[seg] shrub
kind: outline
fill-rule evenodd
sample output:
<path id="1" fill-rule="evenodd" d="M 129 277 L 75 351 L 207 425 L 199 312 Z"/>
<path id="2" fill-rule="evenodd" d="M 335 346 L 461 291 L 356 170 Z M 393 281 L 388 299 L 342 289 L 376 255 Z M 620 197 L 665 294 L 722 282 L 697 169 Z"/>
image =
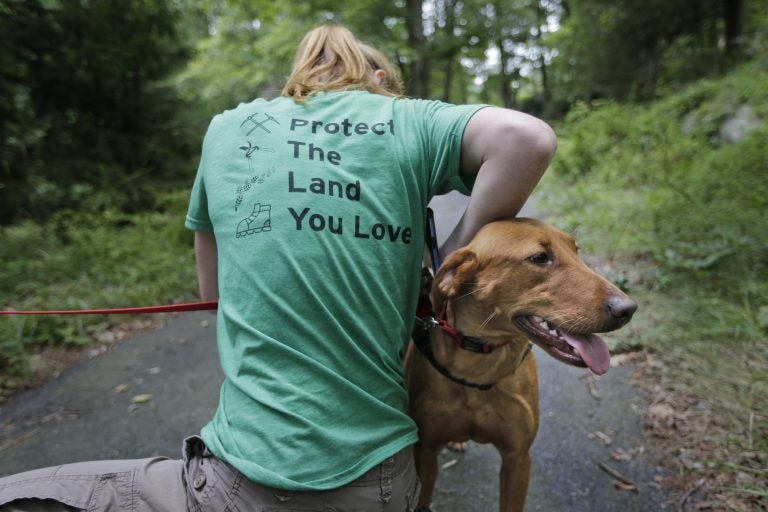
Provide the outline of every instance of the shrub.
<path id="1" fill-rule="evenodd" d="M 191 232 L 182 227 L 188 190 L 160 194 L 158 201 L 161 210 L 131 215 L 108 209 L 102 213 L 61 211 L 42 224 L 28 221 L 0 229 L 0 259 L 4 262 L 0 272 L 0 307 L 24 310 L 109 308 L 189 301 L 197 296 Z M 93 333 L 118 319 L 111 316 L 0 316 L 0 390 L 17 387 L 23 383 L 28 371 L 28 356 L 45 347 L 61 345 L 81 345 L 89 342 Z"/>

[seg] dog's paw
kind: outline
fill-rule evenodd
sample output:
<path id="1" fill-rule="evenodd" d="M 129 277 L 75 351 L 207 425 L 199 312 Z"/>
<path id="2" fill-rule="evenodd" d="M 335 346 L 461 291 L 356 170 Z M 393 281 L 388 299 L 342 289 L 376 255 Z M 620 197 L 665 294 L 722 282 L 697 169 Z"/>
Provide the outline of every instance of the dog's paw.
<path id="1" fill-rule="evenodd" d="M 462 453 L 466 451 L 468 446 L 468 442 L 449 442 L 446 446 L 450 451 Z"/>

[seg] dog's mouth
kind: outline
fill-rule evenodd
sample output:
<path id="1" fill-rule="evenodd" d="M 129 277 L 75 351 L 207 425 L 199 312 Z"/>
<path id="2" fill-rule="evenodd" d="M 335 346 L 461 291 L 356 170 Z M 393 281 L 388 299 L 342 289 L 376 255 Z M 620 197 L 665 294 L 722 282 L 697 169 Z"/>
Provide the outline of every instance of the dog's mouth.
<path id="1" fill-rule="evenodd" d="M 557 327 L 541 317 L 535 316 L 522 316 L 514 318 L 515 323 L 525 332 L 529 335 L 530 339 L 553 357 L 568 364 L 581 367 L 587 367 L 596 374 L 601 375 L 607 372 L 610 367 L 610 354 L 607 345 L 603 339 L 592 333 L 588 334 L 568 332 Z"/>

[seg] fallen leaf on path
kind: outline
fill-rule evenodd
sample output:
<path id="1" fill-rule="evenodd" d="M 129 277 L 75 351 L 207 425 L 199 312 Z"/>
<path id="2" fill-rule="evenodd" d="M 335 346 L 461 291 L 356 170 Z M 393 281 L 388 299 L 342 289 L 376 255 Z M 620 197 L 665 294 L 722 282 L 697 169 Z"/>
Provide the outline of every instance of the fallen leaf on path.
<path id="1" fill-rule="evenodd" d="M 632 456 L 628 453 L 621 449 L 616 449 L 618 450 L 613 450 L 611 453 L 611 458 L 616 461 L 624 461 L 631 460 Z"/>
<path id="2" fill-rule="evenodd" d="M 139 394 L 132 397 L 131 402 L 133 404 L 140 404 L 148 402 L 152 400 L 153 396 L 150 394 Z"/>
<path id="3" fill-rule="evenodd" d="M 90 358 L 94 358 L 102 354 L 106 353 L 107 349 L 107 347 L 102 345 L 91 349 L 87 351 L 87 356 Z"/>
<path id="4" fill-rule="evenodd" d="M 442 469 L 447 469 L 456 465 L 457 463 L 458 465 L 458 460 L 454 459 L 451 460 L 447 462 L 442 465 Z"/>
<path id="5" fill-rule="evenodd" d="M 635 492 L 639 492 L 639 489 L 634 485 L 621 482 L 616 481 L 618 482 L 614 482 L 614 485 L 617 489 L 625 491 Z"/>
<path id="6" fill-rule="evenodd" d="M 624 490 L 632 490 L 637 491 L 638 489 L 634 482 L 621 473 L 615 469 L 602 462 L 597 462 L 598 467 L 607 473 L 616 480 L 614 483 L 617 487 L 622 486 L 621 488 Z"/>
<path id="7" fill-rule="evenodd" d="M 671 405 L 664 403 L 658 403 L 649 407 L 648 412 L 654 424 L 654 428 L 669 427 L 674 426 L 676 418 L 675 410 Z"/>
<path id="8" fill-rule="evenodd" d="M 610 362 L 612 368 L 622 367 L 632 363 L 636 361 L 641 355 L 637 352 L 630 352 L 618 354 L 611 356 Z"/>
<path id="9" fill-rule="evenodd" d="M 602 400 L 602 396 L 600 393 L 596 383 L 590 374 L 587 379 L 586 384 L 587 382 L 587 388 L 589 393 L 594 399 L 599 401 Z"/>
<path id="10" fill-rule="evenodd" d="M 626 450 L 619 448 L 616 449 L 611 452 L 611 459 L 618 461 L 623 461 L 632 460 L 640 454 L 644 452 L 644 447 L 640 446 Z"/>
<path id="11" fill-rule="evenodd" d="M 114 388 L 114 392 L 120 394 L 127 392 L 129 390 L 129 386 L 126 384 L 119 384 Z"/>
<path id="12" fill-rule="evenodd" d="M 595 439 L 595 438 L 599 439 L 606 445 L 610 445 L 612 442 L 612 438 L 608 435 L 600 431 L 596 431 L 592 433 L 587 434 L 590 439 Z"/>

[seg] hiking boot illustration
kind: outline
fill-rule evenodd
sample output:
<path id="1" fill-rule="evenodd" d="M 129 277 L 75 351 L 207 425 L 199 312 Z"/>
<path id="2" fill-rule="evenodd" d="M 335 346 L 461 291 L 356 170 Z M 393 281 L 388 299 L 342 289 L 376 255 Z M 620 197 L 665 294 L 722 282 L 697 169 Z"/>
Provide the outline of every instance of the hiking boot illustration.
<path id="1" fill-rule="evenodd" d="M 271 205 L 262 205 L 258 203 L 254 205 L 252 213 L 246 218 L 239 222 L 236 231 L 236 237 L 240 237 L 250 235 L 267 231 L 271 231 Z"/>

